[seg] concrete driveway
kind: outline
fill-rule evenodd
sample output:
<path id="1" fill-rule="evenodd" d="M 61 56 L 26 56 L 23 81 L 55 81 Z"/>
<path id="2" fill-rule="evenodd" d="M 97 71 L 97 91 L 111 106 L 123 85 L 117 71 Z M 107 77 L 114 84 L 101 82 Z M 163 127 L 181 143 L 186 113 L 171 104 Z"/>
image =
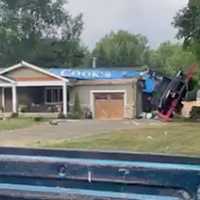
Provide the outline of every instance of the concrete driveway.
<path id="1" fill-rule="evenodd" d="M 0 132 L 0 146 L 19 146 L 23 147 L 35 143 L 42 143 L 53 140 L 58 140 L 78 138 L 102 133 L 111 132 L 116 130 L 131 129 L 135 127 L 144 125 L 149 124 L 155 124 L 159 122 L 147 121 L 128 120 L 126 121 L 100 121 L 86 120 L 80 121 L 66 120 L 62 120 L 64 121 L 59 121 L 58 125 L 52 125 L 48 122 L 25 129 L 9 131 Z"/>

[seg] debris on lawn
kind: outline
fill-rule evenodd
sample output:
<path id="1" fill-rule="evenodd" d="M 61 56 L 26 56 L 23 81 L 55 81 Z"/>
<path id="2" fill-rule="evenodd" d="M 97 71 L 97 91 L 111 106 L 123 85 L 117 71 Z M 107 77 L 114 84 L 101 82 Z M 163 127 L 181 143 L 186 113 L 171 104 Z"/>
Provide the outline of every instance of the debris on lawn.
<path id="1" fill-rule="evenodd" d="M 59 125 L 59 121 L 57 120 L 53 120 L 49 121 L 49 124 L 53 126 L 58 126 Z"/>
<path id="2" fill-rule="evenodd" d="M 164 133 L 165 136 L 168 136 L 168 132 L 166 130 Z"/>
<path id="3" fill-rule="evenodd" d="M 155 115 L 152 111 L 152 113 L 147 113 L 143 112 L 142 114 L 141 112 L 140 118 L 145 119 L 151 120 L 149 119 L 154 119 Z"/>
<path id="4" fill-rule="evenodd" d="M 168 145 L 166 148 L 166 151 L 169 151 L 170 149 L 170 147 Z"/>
<path id="5" fill-rule="evenodd" d="M 153 137 L 151 136 L 147 136 L 148 141 L 149 140 L 153 140 Z"/>

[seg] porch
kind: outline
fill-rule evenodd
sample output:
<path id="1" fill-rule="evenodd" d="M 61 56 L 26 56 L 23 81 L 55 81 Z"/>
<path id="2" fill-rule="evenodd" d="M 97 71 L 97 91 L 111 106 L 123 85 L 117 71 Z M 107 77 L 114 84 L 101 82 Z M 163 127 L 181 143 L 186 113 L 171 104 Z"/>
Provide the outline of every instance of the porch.
<path id="1" fill-rule="evenodd" d="M 63 94 L 62 87 L 19 87 L 18 89 L 17 87 L 18 105 L 18 111 L 22 113 L 53 113 L 57 112 L 58 113 L 63 112 Z"/>
<path id="2" fill-rule="evenodd" d="M 66 117 L 67 113 L 67 101 L 68 97 L 67 92 L 67 86 L 66 84 L 62 85 L 53 86 L 20 86 L 12 85 L 5 87 L 0 85 L 0 107 L 1 113 L 19 113 L 20 115 L 27 116 L 40 116 L 40 114 L 43 116 L 56 116 L 51 114 L 63 113 Z"/>

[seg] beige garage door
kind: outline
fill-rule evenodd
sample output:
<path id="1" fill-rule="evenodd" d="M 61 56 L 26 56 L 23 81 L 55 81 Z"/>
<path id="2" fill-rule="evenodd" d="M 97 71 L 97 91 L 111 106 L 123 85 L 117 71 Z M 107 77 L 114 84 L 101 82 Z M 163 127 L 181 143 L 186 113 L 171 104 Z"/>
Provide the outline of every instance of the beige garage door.
<path id="1" fill-rule="evenodd" d="M 94 93 L 95 101 L 95 118 L 104 120 L 107 119 L 123 119 L 124 115 L 124 94 L 122 93 L 96 93 L 95 95 Z"/>

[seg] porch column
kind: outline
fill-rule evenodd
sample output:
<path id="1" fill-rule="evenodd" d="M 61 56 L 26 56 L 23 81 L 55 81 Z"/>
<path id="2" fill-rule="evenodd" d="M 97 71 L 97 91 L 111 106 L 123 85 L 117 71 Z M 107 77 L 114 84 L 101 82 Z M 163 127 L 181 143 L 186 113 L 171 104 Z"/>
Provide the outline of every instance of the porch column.
<path id="1" fill-rule="evenodd" d="M 12 88 L 12 99 L 13 113 L 17 113 L 17 92 L 16 85 L 13 85 Z"/>
<path id="2" fill-rule="evenodd" d="M 5 88 L 2 88 L 2 104 L 3 112 L 5 112 Z"/>
<path id="3" fill-rule="evenodd" d="M 68 112 L 67 107 L 67 87 L 66 83 L 64 83 L 63 88 L 63 113 L 66 117 Z"/>

